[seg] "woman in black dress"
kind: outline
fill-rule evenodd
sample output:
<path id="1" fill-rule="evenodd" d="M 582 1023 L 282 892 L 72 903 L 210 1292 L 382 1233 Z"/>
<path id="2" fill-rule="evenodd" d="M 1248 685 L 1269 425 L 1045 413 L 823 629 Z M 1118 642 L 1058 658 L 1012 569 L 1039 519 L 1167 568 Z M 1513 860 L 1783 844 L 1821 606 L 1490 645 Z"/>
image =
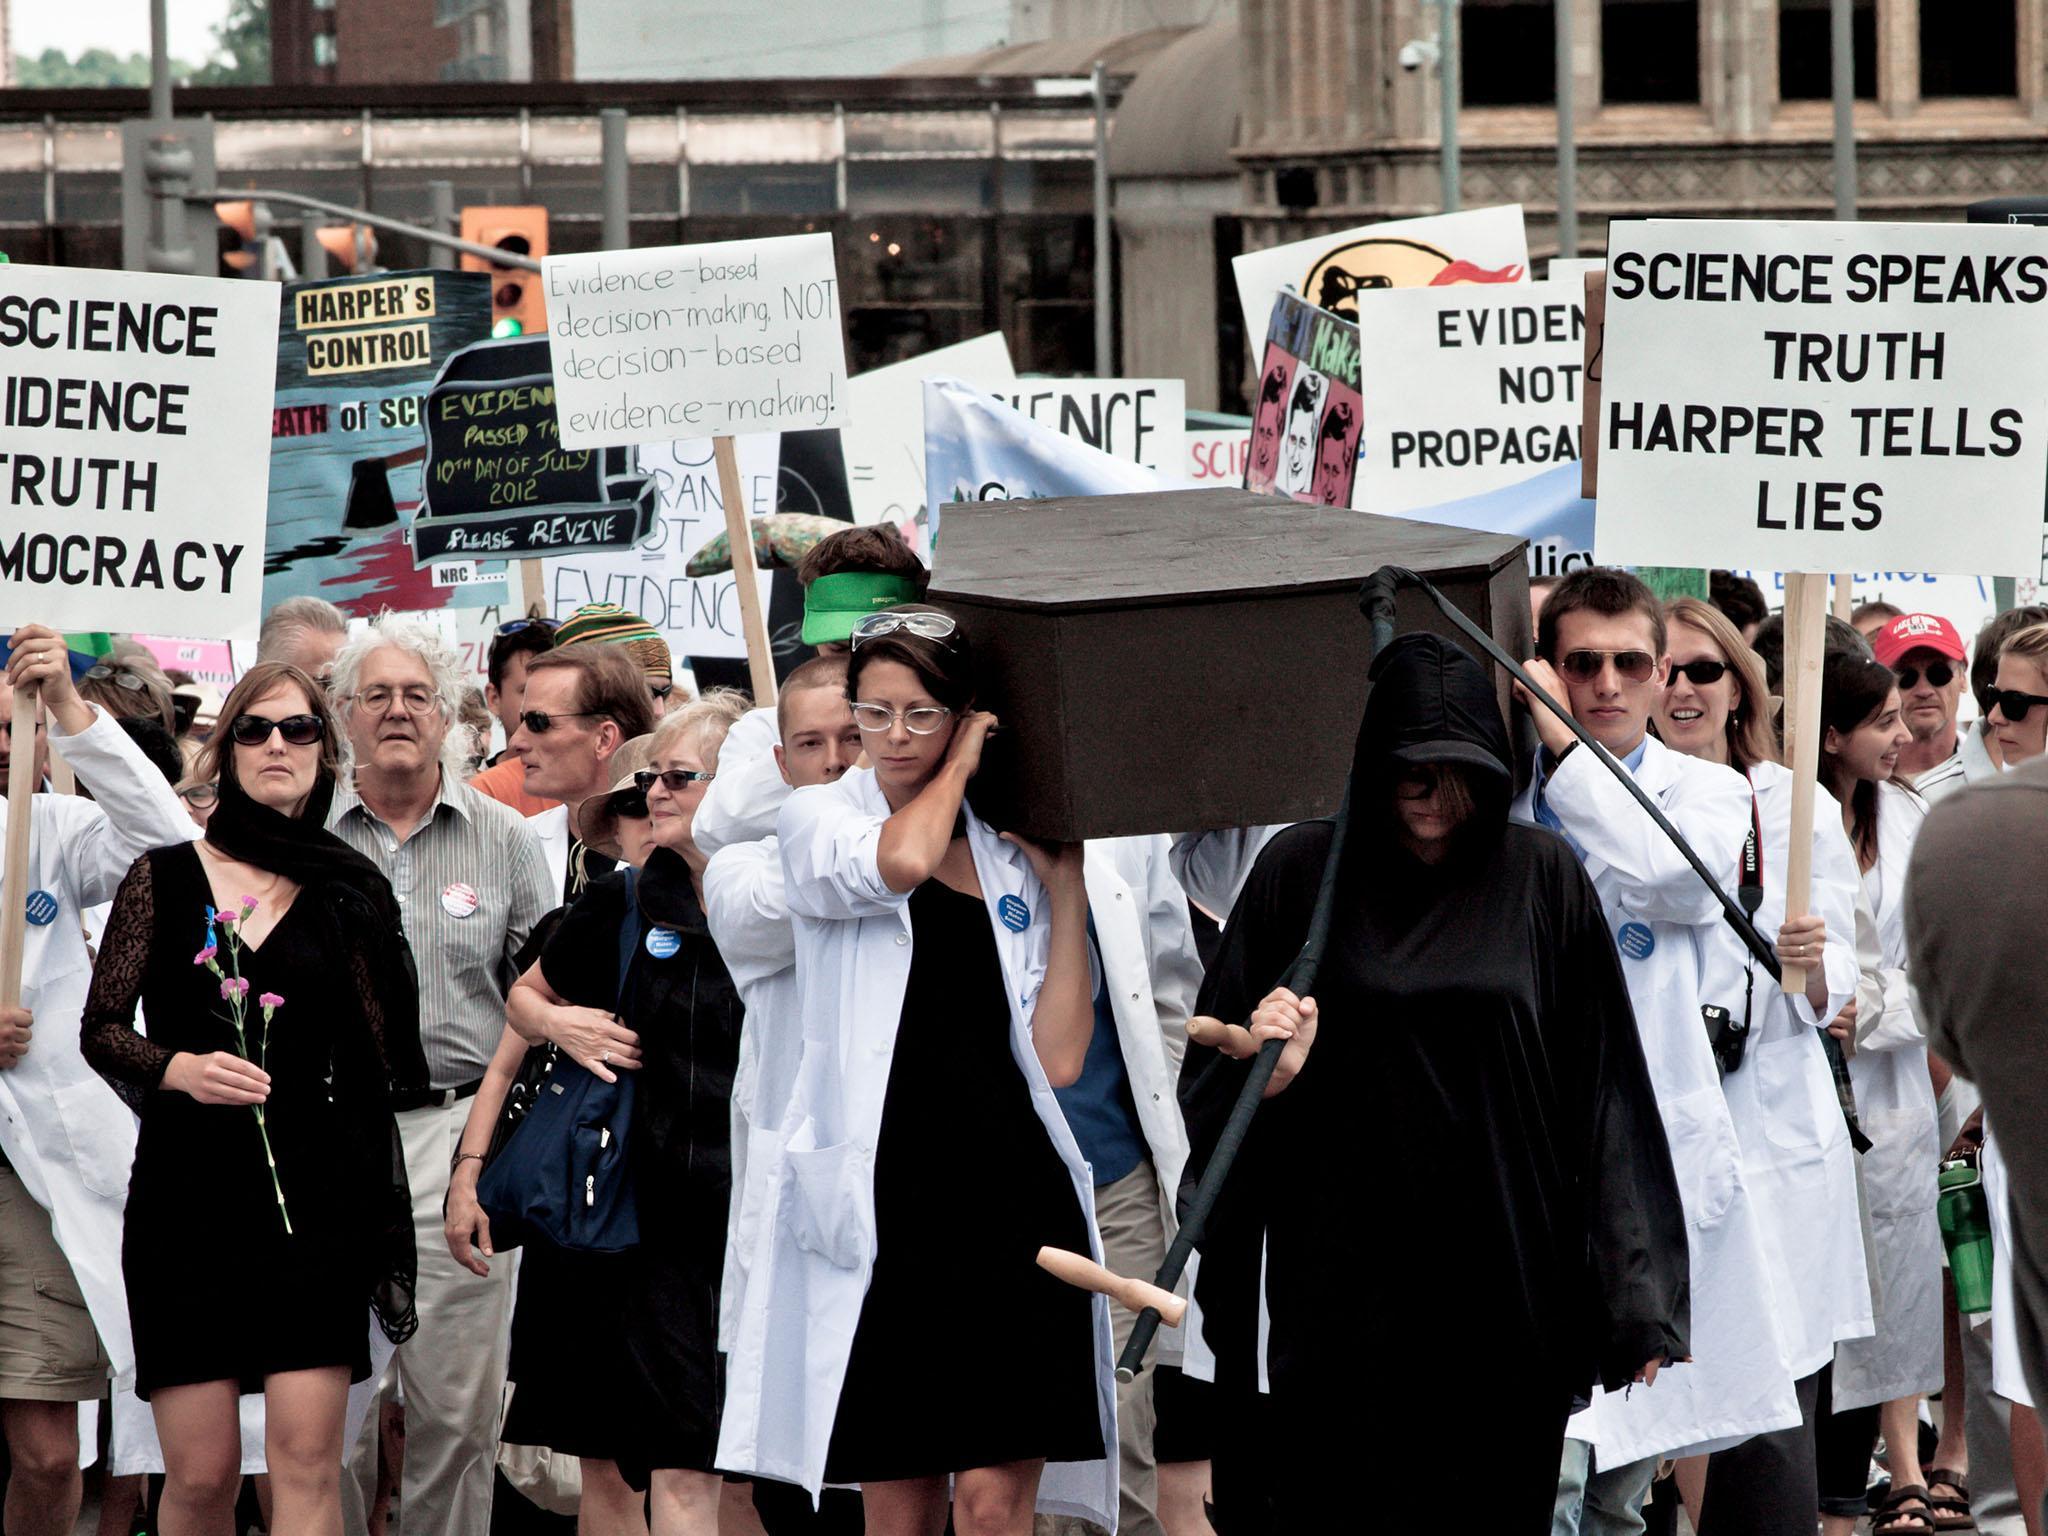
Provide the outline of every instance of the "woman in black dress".
<path id="1" fill-rule="evenodd" d="M 1289 827 L 1264 848 L 1235 906 L 1191 1024 L 1179 1091 L 1192 1142 L 1183 1195 L 1199 1181 L 1262 1040 L 1287 1042 L 1202 1240 L 1198 1291 L 1219 1384 L 1235 1398 L 1258 1389 L 1260 1288 L 1270 1311 L 1265 1433 L 1224 1434 L 1215 1454 L 1219 1528 L 1293 1533 L 1366 1529 L 1376 1506 L 1364 1456 L 1403 1423 L 1400 1484 L 1449 1513 L 1451 1527 L 1530 1536 L 1550 1531 L 1566 1417 L 1596 1379 L 1618 1391 L 1686 1353 L 1689 1320 L 1686 1236 L 1669 1152 L 1613 941 L 1592 885 L 1565 842 L 1545 830 L 1509 823 L 1512 752 L 1494 691 L 1477 662 L 1441 636 L 1405 635 L 1379 657 L 1354 760 L 1351 813 L 1325 955 L 1312 998 L 1280 985 L 1304 942 L 1332 838 L 1328 821 Z"/>
<path id="2" fill-rule="evenodd" d="M 390 1092 L 426 1084 L 417 1031 L 417 987 L 396 903 L 382 873 L 324 829 L 337 771 L 335 733 L 320 689 L 296 667 L 261 663 L 230 693 L 196 776 L 218 775 L 219 801 L 202 841 L 155 850 L 136 862 L 116 895 L 82 1025 L 83 1053 L 142 1117 L 126 1212 L 123 1263 L 136 1355 L 136 1394 L 152 1404 L 166 1463 L 161 1519 L 166 1536 L 211 1536 L 228 1526 L 240 1482 L 238 1394 L 263 1391 L 275 1531 L 339 1532 L 339 1479 L 346 1389 L 370 1374 L 365 1302 L 394 1343 L 412 1334 L 415 1263 L 409 1195 Z M 145 1004 L 150 1036 L 134 1031 L 137 999 Z"/>
<path id="3" fill-rule="evenodd" d="M 972 709 L 975 682 L 966 640 L 944 613 L 898 608 L 863 619 L 853 630 L 847 689 L 886 812 L 875 844 L 878 873 L 890 890 L 907 894 L 912 951 L 889 1068 L 873 1168 L 875 1257 L 832 1424 L 825 1480 L 861 1483 L 868 1528 L 885 1536 L 939 1536 L 949 1515 L 961 1536 L 1028 1534 L 1045 1463 L 1094 1461 L 1105 1453 L 1096 1374 L 1093 1297 L 1057 1282 L 1034 1264 L 1040 1245 L 1089 1252 L 1089 1220 L 1013 1050 L 1011 1012 L 992 924 L 1029 908 L 988 899 L 968 835 L 963 794 L 995 717 Z M 1030 1014 L 1031 1044 L 1048 1083 L 1062 1087 L 1077 1079 L 1094 1022 L 1086 939 L 1087 909 L 1079 845 L 1048 850 L 1007 837 L 1028 856 L 1050 923 L 1043 978 Z M 956 1388 L 941 1387 L 931 1373 L 952 1338 L 944 1287 L 965 1282 L 999 1335 Z M 837 987 L 838 976 L 800 976 L 803 986 Z M 846 775 L 845 794 L 867 794 L 858 771 Z"/>
<path id="4" fill-rule="evenodd" d="M 715 1332 L 730 1188 L 730 1099 L 741 1031 L 742 1003 L 704 922 L 700 881 L 705 862 L 689 834 L 726 732 L 747 706 L 744 696 L 726 690 L 691 703 L 659 725 L 636 781 L 646 798 L 654 844 L 640 868 L 629 910 L 623 872 L 599 878 L 570 906 L 507 1002 L 514 1021 L 531 1039 L 576 1010 L 616 1013 L 637 1043 L 591 1067 L 635 1073 L 629 1162 L 637 1196 L 640 1244 L 621 1254 L 570 1253 L 528 1242 L 513 1327 L 513 1403 L 504 1434 L 512 1444 L 542 1444 L 583 1459 L 584 1491 L 578 1527 L 586 1533 L 649 1529 L 657 1536 L 715 1536 L 723 1481 L 713 1472 L 724 1377 Z M 625 924 L 634 931 L 631 966 L 620 989 L 620 935 Z M 643 1489 L 649 1518 L 639 1525 Z"/>

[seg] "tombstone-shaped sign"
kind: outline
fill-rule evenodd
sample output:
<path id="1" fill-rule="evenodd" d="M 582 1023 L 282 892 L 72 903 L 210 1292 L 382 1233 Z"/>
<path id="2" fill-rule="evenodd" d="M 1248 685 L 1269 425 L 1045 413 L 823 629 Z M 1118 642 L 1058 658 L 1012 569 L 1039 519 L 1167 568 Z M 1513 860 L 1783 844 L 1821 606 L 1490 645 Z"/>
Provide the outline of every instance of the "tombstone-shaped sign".
<path id="1" fill-rule="evenodd" d="M 479 343 L 451 355 L 429 391 L 426 416 L 425 505 L 413 526 L 414 559 L 421 566 L 440 559 L 512 559 L 632 547 L 648 535 L 656 512 L 656 480 L 640 471 L 633 448 L 568 449 L 561 446 L 547 340 L 538 337 Z"/>
<path id="2" fill-rule="evenodd" d="M 1362 581 L 1383 564 L 1402 565 L 1425 575 L 1515 657 L 1530 651 L 1525 541 L 1218 488 L 950 506 L 929 596 L 961 620 L 973 643 L 984 706 L 998 712 L 1005 729 L 991 744 L 971 792 L 976 810 L 1000 827 L 1058 841 L 1295 821 L 1333 813 L 1341 798 L 1367 691 L 1370 630 L 1356 603 Z M 1399 625 L 1457 636 L 1421 593 L 1400 593 Z"/>

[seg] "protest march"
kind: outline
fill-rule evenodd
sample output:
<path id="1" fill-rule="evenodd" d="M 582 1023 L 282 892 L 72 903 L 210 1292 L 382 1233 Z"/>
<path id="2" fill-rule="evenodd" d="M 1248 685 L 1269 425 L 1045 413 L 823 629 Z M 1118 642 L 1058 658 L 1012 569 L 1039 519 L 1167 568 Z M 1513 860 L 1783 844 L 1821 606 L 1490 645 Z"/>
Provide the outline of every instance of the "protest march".
<path id="1" fill-rule="evenodd" d="M 944 325 L 876 354 L 846 303 L 846 242 L 817 227 L 700 241 L 521 250 L 517 263 L 230 276 L 0 261 L 0 1417 L 7 1534 L 774 1536 L 1302 1536 L 1416 1525 L 1519 1536 L 2042 1534 L 2048 1479 L 2048 1138 L 2036 860 L 2048 850 L 2048 258 L 2031 223 L 1612 217 L 1599 260 L 1550 253 L 1505 203 L 1266 241 L 1231 258 L 1245 414 L 1192 410 L 1189 378 L 1025 369 L 1006 328 Z"/>

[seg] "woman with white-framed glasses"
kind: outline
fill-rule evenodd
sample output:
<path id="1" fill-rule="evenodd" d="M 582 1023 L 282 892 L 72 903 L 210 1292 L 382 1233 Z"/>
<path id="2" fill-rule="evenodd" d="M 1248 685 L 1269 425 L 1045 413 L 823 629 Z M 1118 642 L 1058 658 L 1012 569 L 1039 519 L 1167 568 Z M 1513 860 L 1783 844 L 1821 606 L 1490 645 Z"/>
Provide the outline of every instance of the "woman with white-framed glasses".
<path id="1" fill-rule="evenodd" d="M 988 827 L 964 801 L 995 717 L 977 709 L 971 649 L 948 614 L 907 606 L 866 616 L 853 629 L 846 689 L 871 766 L 792 793 L 778 819 L 805 1041 L 769 1201 L 755 1235 L 731 1362 L 719 1465 L 803 1484 L 859 1482 L 871 1532 L 938 1533 L 950 1515 L 959 1536 L 1023 1536 L 1039 1506 L 1115 1525 L 1114 1394 L 1106 1302 L 1055 1282 L 1033 1262 L 1041 1244 L 1099 1253 L 1090 1174 L 1052 1092 L 1079 1077 L 1094 1025 L 1081 848 L 1041 848 Z M 937 1373 L 959 1338 L 974 1337 L 972 1368 L 950 1384 Z"/>

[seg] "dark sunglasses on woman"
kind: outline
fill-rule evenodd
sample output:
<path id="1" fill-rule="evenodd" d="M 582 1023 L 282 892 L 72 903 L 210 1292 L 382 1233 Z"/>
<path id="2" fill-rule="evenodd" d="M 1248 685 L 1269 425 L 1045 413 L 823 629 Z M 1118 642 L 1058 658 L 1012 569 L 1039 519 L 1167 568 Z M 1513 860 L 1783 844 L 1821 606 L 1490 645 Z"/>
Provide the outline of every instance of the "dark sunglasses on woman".
<path id="1" fill-rule="evenodd" d="M 714 779 L 715 774 L 707 771 L 674 769 L 662 770 L 645 769 L 636 771 L 633 777 L 636 786 L 644 795 L 658 780 L 671 794 L 679 794 L 692 782 L 708 782 Z"/>
<path id="2" fill-rule="evenodd" d="M 295 715 L 276 720 L 254 714 L 245 713 L 237 716 L 229 726 L 232 740 L 240 745 L 253 746 L 267 742 L 273 731 L 278 732 L 288 744 L 296 746 L 310 745 L 323 740 L 326 732 L 325 722 L 318 716 L 307 714 Z"/>
<path id="3" fill-rule="evenodd" d="M 1946 660 L 1938 660 L 1929 664 L 1924 670 L 1928 683 L 1935 688 L 1947 687 L 1957 674 Z M 1901 691 L 1909 691 L 1916 686 L 1922 674 L 1922 669 L 1908 666 L 1895 669 L 1895 676 Z"/>
<path id="4" fill-rule="evenodd" d="M 1994 689 L 1989 691 L 1987 709 L 1996 708 L 2007 722 L 2016 724 L 2024 721 L 2035 705 L 2048 705 L 2048 696 L 2015 690 L 2002 690 Z"/>
<path id="5" fill-rule="evenodd" d="M 1674 663 L 1670 673 L 1672 681 L 1681 675 L 1697 687 L 1706 687 L 1718 682 L 1730 669 L 1726 663 L 1708 658 L 1701 658 L 1682 664 Z"/>
<path id="6" fill-rule="evenodd" d="M 1656 659 L 1652 653 L 1639 650 L 1610 651 L 1590 650 L 1574 650 L 1566 654 L 1557 665 L 1565 676 L 1583 682 L 1598 678 L 1607 662 L 1611 661 L 1618 675 L 1627 682 L 1640 683 L 1648 681 L 1655 675 Z"/>

